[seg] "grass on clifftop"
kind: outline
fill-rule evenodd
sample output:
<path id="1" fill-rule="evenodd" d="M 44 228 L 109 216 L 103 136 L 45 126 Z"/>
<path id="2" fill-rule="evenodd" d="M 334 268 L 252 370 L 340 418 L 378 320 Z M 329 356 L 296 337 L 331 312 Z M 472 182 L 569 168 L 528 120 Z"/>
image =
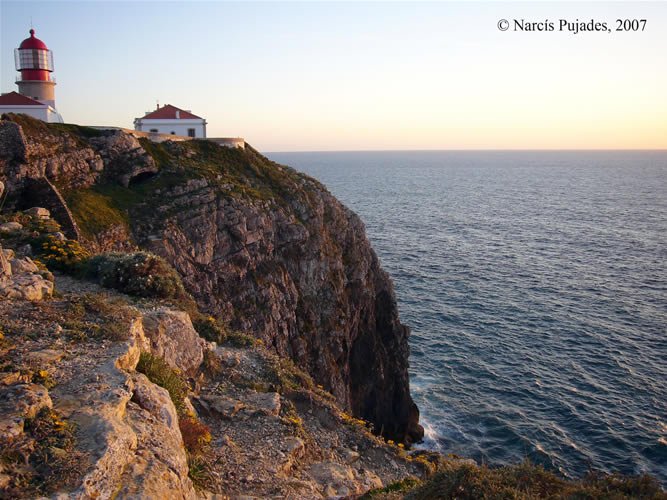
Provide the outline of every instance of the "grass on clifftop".
<path id="1" fill-rule="evenodd" d="M 155 208 L 169 205 L 171 188 L 184 184 L 193 179 L 207 179 L 209 185 L 225 196 L 275 204 L 291 210 L 291 204 L 295 199 L 310 206 L 315 203 L 311 190 L 304 188 L 303 183 L 306 177 L 289 168 L 274 164 L 248 146 L 246 150 L 225 147 L 203 140 L 197 140 L 180 143 L 156 144 L 141 138 L 142 147 L 152 156 L 159 168 L 158 174 L 141 182 L 131 183 L 129 187 L 107 181 L 89 188 L 69 190 L 63 194 L 74 217 L 86 237 L 90 238 L 114 226 L 130 227 L 133 218 L 140 219 L 155 215 Z M 162 213 L 163 217 L 172 214 Z M 317 181 L 308 179 L 312 184 Z"/>
<path id="2" fill-rule="evenodd" d="M 26 135 L 36 138 L 42 139 L 48 136 L 61 137 L 70 137 L 79 145 L 84 146 L 87 144 L 86 139 L 93 137 L 98 137 L 104 135 L 104 131 L 90 127 L 73 124 L 55 123 L 47 123 L 40 120 L 24 114 L 10 113 L 2 114 L 2 119 L 14 122 L 20 125 Z"/>
<path id="3" fill-rule="evenodd" d="M 428 479 L 421 481 L 411 479 L 394 483 L 382 489 L 372 491 L 362 497 L 367 499 L 400 498 L 415 500 L 460 499 L 472 500 L 483 499 L 505 499 L 528 500 L 547 498 L 556 499 L 645 499 L 666 500 L 667 496 L 655 479 L 647 475 L 633 477 L 629 476 L 598 474 L 591 473 L 581 480 L 569 480 L 562 478 L 540 466 L 525 462 L 517 465 L 494 468 L 474 465 L 460 461 L 444 461 L 440 466 L 440 470 Z"/>
<path id="4" fill-rule="evenodd" d="M 127 212 L 119 208 L 117 199 L 96 189 L 79 189 L 70 191 L 65 194 L 66 201 L 78 224 L 80 229 L 86 237 L 91 238 L 100 233 L 114 226 L 128 226 L 128 216 Z"/>
<path id="5" fill-rule="evenodd" d="M 280 205 L 287 206 L 291 200 L 297 197 L 306 202 L 310 200 L 309 190 L 303 187 L 304 180 L 323 189 L 325 188 L 316 181 L 290 168 L 279 165 L 269 160 L 247 144 L 245 149 L 223 147 L 206 140 L 195 140 L 176 143 L 153 143 L 145 139 L 139 140 L 145 150 L 151 155 L 164 174 L 171 174 L 172 185 L 196 178 L 206 178 L 212 185 L 216 186 L 229 196 L 240 198 L 274 202 Z"/>
<path id="6" fill-rule="evenodd" d="M 300 221 L 302 207 L 314 207 L 317 202 L 315 191 L 327 189 L 315 180 L 290 168 L 271 161 L 246 144 L 246 149 L 224 147 L 206 140 L 195 140 L 179 142 L 154 143 L 144 137 L 139 142 L 148 155 L 152 157 L 158 168 L 158 174 L 125 187 L 102 175 L 103 180 L 88 188 L 63 190 L 63 194 L 74 217 L 86 237 L 91 239 L 101 232 L 116 226 L 131 227 L 133 219 L 141 219 L 156 215 L 154 208 L 169 205 L 170 189 L 193 179 L 207 179 L 208 184 L 224 196 L 253 201 L 259 201 L 283 207 Z M 71 124 L 48 124 L 24 115 L 8 113 L 5 118 L 19 124 L 28 138 L 34 142 L 48 143 L 57 151 L 68 151 L 73 145 L 81 147 L 91 147 L 89 139 L 107 134 L 102 130 Z M 162 213 L 163 218 L 172 214 Z"/>

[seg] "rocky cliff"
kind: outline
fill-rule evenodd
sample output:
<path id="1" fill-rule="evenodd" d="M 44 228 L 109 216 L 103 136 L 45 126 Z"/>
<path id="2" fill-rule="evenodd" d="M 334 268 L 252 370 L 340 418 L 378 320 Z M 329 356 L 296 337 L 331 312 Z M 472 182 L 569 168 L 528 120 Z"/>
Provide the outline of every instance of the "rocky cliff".
<path id="1" fill-rule="evenodd" d="M 180 499 L 241 497 L 330 498 L 359 494 L 406 477 L 422 476 L 430 463 L 407 456 L 404 450 L 370 434 L 362 422 L 340 411 L 330 394 L 317 387 L 307 375 L 250 337 L 233 336 L 217 345 L 201 340 L 187 312 L 178 310 L 159 299 L 126 295 L 83 281 L 38 269 L 37 261 L 0 246 L 0 286 L 0 305 L 0 498 L 113 498 Z M 29 214 L 19 214 L 24 224 L 0 222 L 5 245 L 33 239 L 36 231 Z M 41 280 L 50 285 L 36 295 L 29 280 Z M 53 297 L 53 280 L 58 291 Z"/>
<path id="2" fill-rule="evenodd" d="M 161 499 L 294 498 L 527 498 L 667 498 L 654 478 L 591 473 L 582 481 L 566 480 L 529 463 L 497 468 L 421 450 L 410 450 L 388 437 L 410 440 L 422 435 L 407 384 L 407 330 L 398 320 L 391 285 L 364 237 L 362 224 L 319 184 L 254 152 L 227 150 L 204 142 L 158 145 L 137 142 L 132 136 L 67 125 L 49 125 L 19 116 L 0 121 L 0 498 Z M 178 268 L 198 303 L 186 292 L 180 275 L 165 259 Z M 371 420 L 372 424 L 349 415 L 349 409 Z M 164 256 L 136 250 L 143 246 Z M 100 253 L 113 248 L 124 253 Z"/>
<path id="3" fill-rule="evenodd" d="M 179 271 L 187 288 L 202 309 L 226 323 L 230 329 L 251 332 L 279 355 L 290 357 L 352 413 L 373 423 L 376 431 L 398 441 L 413 442 L 424 433 L 418 423 L 418 411 L 409 394 L 407 329 L 399 320 L 391 281 L 382 269 L 366 237 L 362 222 L 316 181 L 285 166 L 273 163 L 248 146 L 245 150 L 223 148 L 205 141 L 154 144 L 117 131 L 103 131 L 67 125 L 48 125 L 20 116 L 9 116 L 0 123 L 0 178 L 7 190 L 5 208 L 47 207 L 69 237 L 76 238 L 92 251 L 143 248 L 163 257 Z"/>

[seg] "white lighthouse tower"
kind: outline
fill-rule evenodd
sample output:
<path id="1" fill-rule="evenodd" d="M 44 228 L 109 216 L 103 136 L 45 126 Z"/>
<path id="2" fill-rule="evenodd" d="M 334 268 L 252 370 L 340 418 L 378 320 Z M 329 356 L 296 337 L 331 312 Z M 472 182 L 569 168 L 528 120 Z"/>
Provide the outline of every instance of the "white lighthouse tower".
<path id="1" fill-rule="evenodd" d="M 12 92 L 0 96 L 0 113 L 10 112 L 17 113 L 25 113 L 48 122 L 63 122 L 56 110 L 55 103 L 55 80 L 51 74 L 54 70 L 53 55 L 44 42 L 35 37 L 35 29 L 29 29 L 30 37 L 25 39 L 15 51 L 15 62 L 16 70 L 20 72 L 20 77 L 16 82 L 19 92 Z"/>

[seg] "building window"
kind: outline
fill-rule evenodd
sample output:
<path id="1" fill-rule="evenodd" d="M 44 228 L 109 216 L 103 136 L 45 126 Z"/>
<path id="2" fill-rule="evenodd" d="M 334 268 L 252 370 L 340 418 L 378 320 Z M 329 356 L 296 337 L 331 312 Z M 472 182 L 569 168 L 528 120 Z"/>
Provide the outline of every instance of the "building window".
<path id="1" fill-rule="evenodd" d="M 150 129 L 150 132 L 153 133 L 157 133 L 159 132 L 158 129 Z"/>
<path id="2" fill-rule="evenodd" d="M 187 132 L 189 137 L 195 138 L 195 129 L 193 128 L 188 128 Z"/>

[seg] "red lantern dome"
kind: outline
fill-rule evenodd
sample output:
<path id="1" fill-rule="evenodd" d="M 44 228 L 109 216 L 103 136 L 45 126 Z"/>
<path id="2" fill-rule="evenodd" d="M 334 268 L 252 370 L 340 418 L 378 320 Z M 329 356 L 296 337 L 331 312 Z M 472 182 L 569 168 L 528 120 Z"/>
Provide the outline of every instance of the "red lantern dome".
<path id="1" fill-rule="evenodd" d="M 34 36 L 36 30 L 32 29 L 29 32 L 31 36 L 22 41 L 18 49 L 33 49 L 48 50 L 48 48 L 44 42 Z"/>

